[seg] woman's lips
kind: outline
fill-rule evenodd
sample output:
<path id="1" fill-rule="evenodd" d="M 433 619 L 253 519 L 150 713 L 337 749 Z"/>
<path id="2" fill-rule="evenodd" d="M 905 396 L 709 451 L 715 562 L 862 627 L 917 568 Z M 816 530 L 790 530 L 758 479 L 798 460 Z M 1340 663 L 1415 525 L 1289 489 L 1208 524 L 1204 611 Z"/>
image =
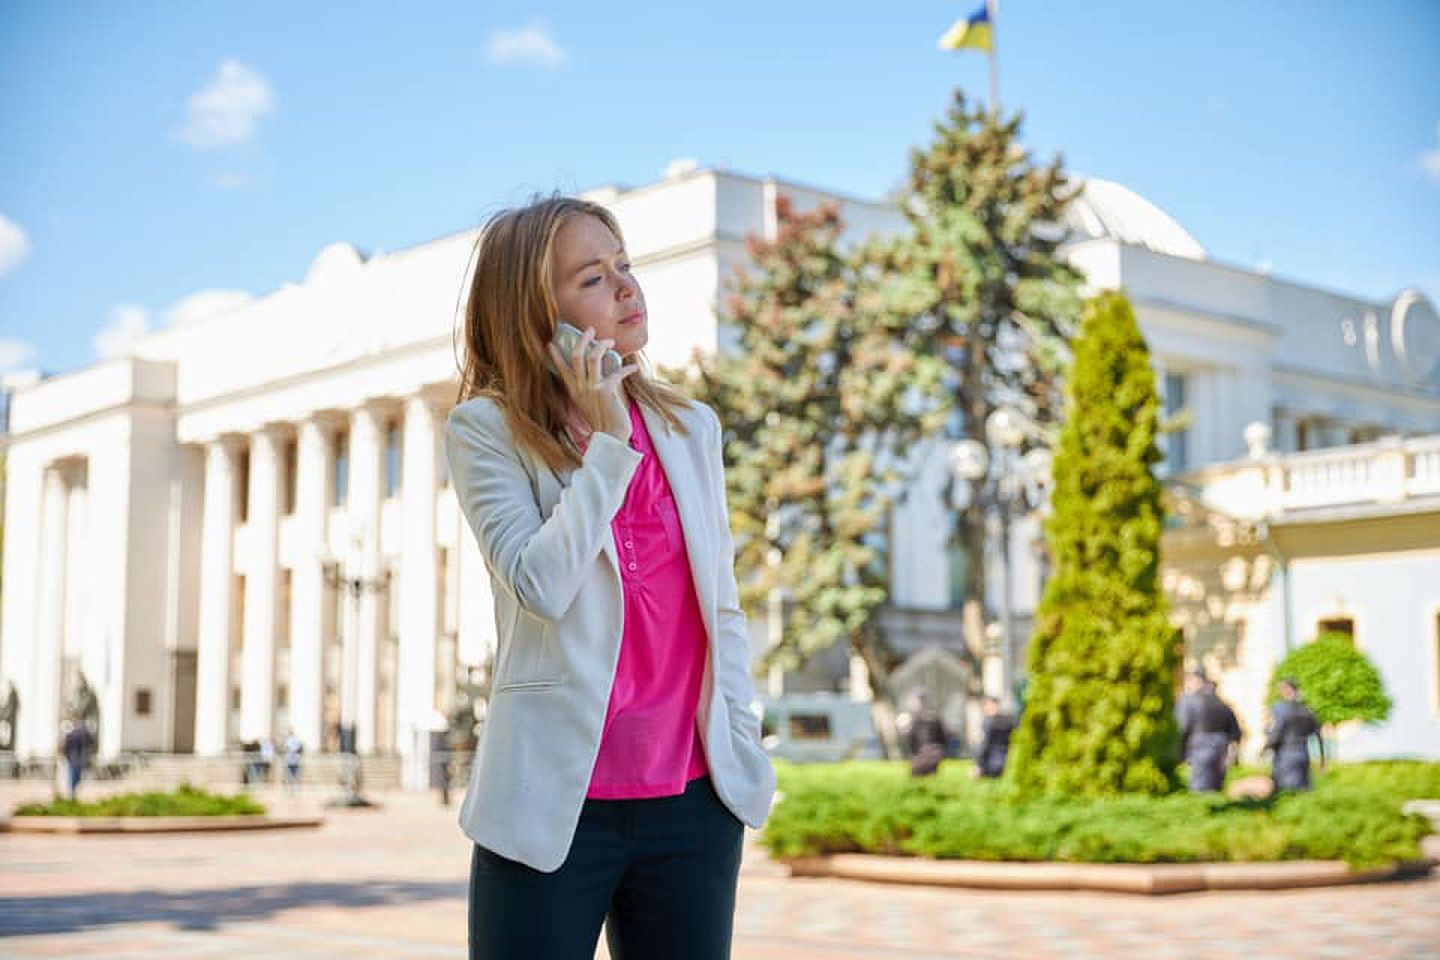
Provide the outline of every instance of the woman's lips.
<path id="1" fill-rule="evenodd" d="M 645 315 L 644 311 L 642 310 L 623 318 L 620 322 L 621 325 L 630 325 L 639 322 L 644 319 Z"/>

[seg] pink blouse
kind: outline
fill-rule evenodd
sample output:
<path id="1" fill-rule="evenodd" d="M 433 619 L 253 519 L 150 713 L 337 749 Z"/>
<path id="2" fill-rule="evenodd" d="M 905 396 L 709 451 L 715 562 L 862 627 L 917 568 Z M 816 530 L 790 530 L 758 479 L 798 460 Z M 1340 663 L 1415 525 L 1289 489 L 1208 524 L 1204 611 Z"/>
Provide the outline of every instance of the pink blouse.
<path id="1" fill-rule="evenodd" d="M 631 404 L 632 447 L 644 456 L 631 480 L 624 503 L 612 521 L 624 596 L 624 621 L 620 652 L 599 750 L 587 796 L 594 799 L 634 799 L 679 795 L 688 782 L 709 773 L 698 731 L 697 711 L 707 652 L 707 636 L 691 574 L 683 532 L 670 486 L 653 446 L 638 404 Z"/>

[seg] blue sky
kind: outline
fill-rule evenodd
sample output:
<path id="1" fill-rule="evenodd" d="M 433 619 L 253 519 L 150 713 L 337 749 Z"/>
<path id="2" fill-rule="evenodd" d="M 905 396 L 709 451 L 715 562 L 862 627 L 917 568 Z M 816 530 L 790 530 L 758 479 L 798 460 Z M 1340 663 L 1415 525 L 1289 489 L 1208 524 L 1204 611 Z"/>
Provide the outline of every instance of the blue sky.
<path id="1" fill-rule="evenodd" d="M 926 142 L 955 85 L 986 95 L 985 57 L 937 51 L 936 38 L 977 2 L 643 4 L 314 3 L 6 3 L 0 6 L 0 369 L 75 370 L 139 329 L 154 329 L 300 278 L 324 244 L 345 239 L 368 251 L 392 251 L 478 224 L 489 210 L 537 191 L 652 182 L 675 157 L 787 178 L 850 194 L 879 197 L 903 178 L 909 147 Z M 1042 157 L 1061 151 L 1070 170 L 1120 181 L 1166 209 L 1218 259 L 1377 299 L 1416 285 L 1440 301 L 1440 2 L 1143 3 L 1112 0 L 1002 0 L 998 25 L 1002 102 L 1026 111 L 1025 142 Z"/>

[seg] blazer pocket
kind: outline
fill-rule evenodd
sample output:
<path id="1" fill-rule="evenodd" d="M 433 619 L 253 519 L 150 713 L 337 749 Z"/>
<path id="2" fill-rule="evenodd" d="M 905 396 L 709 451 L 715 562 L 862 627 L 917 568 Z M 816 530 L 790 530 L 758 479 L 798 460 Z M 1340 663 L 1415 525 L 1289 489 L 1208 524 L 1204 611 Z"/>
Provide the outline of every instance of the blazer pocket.
<path id="1" fill-rule="evenodd" d="M 496 688 L 496 693 L 524 692 L 541 692 L 551 690 L 559 684 L 559 679 L 547 679 L 545 680 L 534 680 L 507 682 L 500 685 Z"/>
<path id="2" fill-rule="evenodd" d="M 544 689 L 555 686 L 565 672 L 559 668 L 555 648 L 557 640 L 555 627 L 517 608 L 514 625 L 505 646 L 505 655 L 496 668 L 494 692 Z"/>

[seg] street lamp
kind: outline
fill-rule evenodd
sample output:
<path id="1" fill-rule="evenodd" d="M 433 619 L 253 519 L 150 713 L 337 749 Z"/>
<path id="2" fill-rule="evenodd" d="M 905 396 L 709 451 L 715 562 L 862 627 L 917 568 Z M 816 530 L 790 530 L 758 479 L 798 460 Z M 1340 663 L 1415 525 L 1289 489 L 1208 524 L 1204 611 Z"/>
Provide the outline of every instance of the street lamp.
<path id="1" fill-rule="evenodd" d="M 360 600 L 367 593 L 382 593 L 389 587 L 389 572 L 371 577 L 342 574 L 341 563 L 326 552 L 319 555 L 325 585 L 330 588 L 344 590 L 352 602 L 351 622 L 356 632 L 347 642 L 342 641 L 342 649 L 349 648 L 342 674 L 341 719 L 338 732 L 342 757 L 341 779 L 345 794 L 327 805 L 342 807 L 372 807 L 376 805 L 363 796 L 361 763 L 358 755 L 356 722 L 358 706 Z M 358 532 L 353 536 L 354 554 L 358 552 L 363 537 Z"/>
<path id="2" fill-rule="evenodd" d="M 951 471 L 958 484 L 963 484 L 985 513 L 987 520 L 998 525 L 1001 557 L 1000 611 L 1001 617 L 997 640 L 1001 655 L 1001 699 L 1007 701 L 1014 697 L 1015 678 L 1010 527 L 1012 513 L 1017 509 L 1027 512 L 1040 505 L 1049 482 L 1051 456 L 1047 448 L 1037 447 L 1020 456 L 1019 451 L 1027 438 L 1038 434 L 1038 429 L 1024 414 L 1014 408 L 1002 406 L 993 410 L 985 421 L 985 433 L 990 446 L 969 437 L 954 444 L 948 454 Z"/>

